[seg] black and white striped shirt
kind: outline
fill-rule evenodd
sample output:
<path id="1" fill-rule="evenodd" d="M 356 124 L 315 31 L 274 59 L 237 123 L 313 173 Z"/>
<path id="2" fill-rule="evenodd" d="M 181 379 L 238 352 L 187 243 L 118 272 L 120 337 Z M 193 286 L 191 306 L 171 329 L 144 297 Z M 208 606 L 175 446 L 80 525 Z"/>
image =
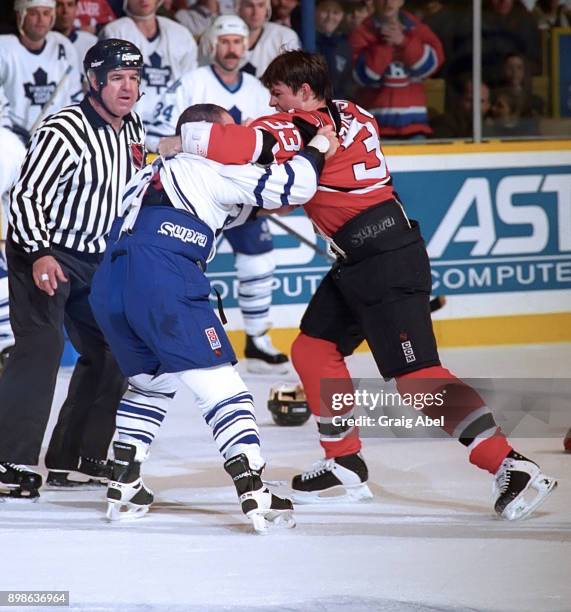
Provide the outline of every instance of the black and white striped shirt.
<path id="1" fill-rule="evenodd" d="M 105 251 L 105 238 L 118 211 L 124 187 L 134 172 L 142 166 L 144 159 L 143 151 L 144 131 L 140 118 L 134 113 L 127 114 L 119 134 L 96 112 L 86 97 L 80 104 L 69 106 L 47 118 L 34 135 L 19 178 L 11 193 L 9 220 L 11 240 L 35 259 L 50 254 L 50 246 L 54 245 L 86 254 L 97 254 Z"/>

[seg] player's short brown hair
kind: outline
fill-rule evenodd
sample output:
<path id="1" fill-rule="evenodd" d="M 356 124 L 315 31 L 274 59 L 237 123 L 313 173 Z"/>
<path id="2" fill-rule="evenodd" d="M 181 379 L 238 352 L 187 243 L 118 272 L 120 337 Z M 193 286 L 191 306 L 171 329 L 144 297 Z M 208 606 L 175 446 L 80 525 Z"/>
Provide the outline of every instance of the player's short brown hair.
<path id="1" fill-rule="evenodd" d="M 276 57 L 268 66 L 261 78 L 262 83 L 269 89 L 280 82 L 291 88 L 292 92 L 296 93 L 304 83 L 308 84 L 317 98 L 326 100 L 332 98 L 332 90 L 327 63 L 321 55 L 307 52 L 302 50 L 285 51 Z"/>
<path id="2" fill-rule="evenodd" d="M 204 103 L 202 104 L 196 104 L 188 107 L 183 111 L 179 117 L 176 128 L 176 134 L 180 136 L 181 130 L 181 126 L 186 123 L 204 121 L 214 123 L 221 123 L 224 114 L 229 114 L 227 110 L 217 105 L 208 103 Z"/>

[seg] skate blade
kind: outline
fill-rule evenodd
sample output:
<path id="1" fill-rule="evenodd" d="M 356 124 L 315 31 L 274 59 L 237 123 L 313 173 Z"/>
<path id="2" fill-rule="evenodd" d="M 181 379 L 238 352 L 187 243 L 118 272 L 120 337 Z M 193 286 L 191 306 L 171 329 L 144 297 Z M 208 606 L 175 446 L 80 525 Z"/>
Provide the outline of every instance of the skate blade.
<path id="1" fill-rule="evenodd" d="M 266 375 L 285 375 L 290 373 L 289 362 L 282 364 L 278 364 L 272 365 L 258 359 L 252 359 L 248 358 L 246 361 L 246 369 L 248 373 Z"/>
<path id="2" fill-rule="evenodd" d="M 46 483 L 45 488 L 51 491 L 98 491 L 108 486 L 108 482 L 103 480 L 91 479 L 87 481 L 69 481 L 65 484 Z"/>
<path id="3" fill-rule="evenodd" d="M 39 501 L 40 495 L 38 491 L 36 491 L 30 495 L 16 495 L 12 493 L 4 492 L 0 492 L 0 503 L 6 502 L 10 504 L 23 504 L 36 503 Z"/>
<path id="4" fill-rule="evenodd" d="M 273 511 L 253 510 L 246 515 L 251 521 L 256 533 L 263 535 L 267 535 L 271 531 L 284 528 L 289 529 L 295 527 L 296 523 L 293 514 L 293 510 L 283 510 Z"/>
<path id="5" fill-rule="evenodd" d="M 301 504 L 342 504 L 364 502 L 373 499 L 373 495 L 366 483 L 349 487 L 341 485 L 336 486 L 321 492 L 303 492 L 292 489 L 288 496 L 291 498 L 294 503 Z"/>
<path id="6" fill-rule="evenodd" d="M 128 521 L 136 520 L 143 517 L 149 510 L 149 506 L 141 506 L 129 503 L 129 502 L 114 501 L 112 502 L 108 502 L 106 517 L 109 522 Z"/>
<path id="7" fill-rule="evenodd" d="M 553 490 L 557 487 L 557 480 L 539 473 L 531 479 L 524 491 L 514 501 L 507 505 L 501 515 L 504 519 L 512 521 L 519 520 L 526 518 L 542 504 Z M 536 493 L 535 497 L 526 500 L 526 494 L 534 489 Z"/>

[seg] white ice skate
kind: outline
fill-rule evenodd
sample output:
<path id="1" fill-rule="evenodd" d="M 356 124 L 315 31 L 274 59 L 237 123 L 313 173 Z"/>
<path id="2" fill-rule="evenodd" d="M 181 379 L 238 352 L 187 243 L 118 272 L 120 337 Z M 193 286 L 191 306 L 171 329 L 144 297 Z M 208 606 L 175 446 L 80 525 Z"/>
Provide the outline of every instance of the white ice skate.
<path id="1" fill-rule="evenodd" d="M 293 478 L 292 483 L 292 498 L 295 503 L 305 504 L 320 503 L 349 503 L 369 500 L 374 497 L 367 484 L 368 474 L 367 466 L 359 454 L 321 460 L 314 464 L 311 469 Z"/>
<path id="2" fill-rule="evenodd" d="M 224 468 L 234 481 L 243 512 L 251 522 L 257 534 L 267 534 L 273 527 L 280 527 L 291 528 L 295 526 L 295 521 L 293 515 L 293 505 L 289 499 L 276 496 L 262 482 L 259 471 L 251 469 L 247 458 L 244 453 L 225 461 Z"/>
<path id="3" fill-rule="evenodd" d="M 136 448 L 132 445 L 119 442 L 114 442 L 113 447 L 115 457 L 112 466 L 112 475 L 108 484 L 107 495 L 108 506 L 106 516 L 109 521 L 122 521 L 140 518 L 147 513 L 154 499 L 152 491 L 145 486 L 140 475 L 140 463 L 135 460 Z"/>
<path id="4" fill-rule="evenodd" d="M 518 453 L 511 451 L 502 464 L 495 475 L 494 488 L 495 501 L 494 508 L 498 515 L 508 520 L 518 520 L 528 516 L 543 503 L 552 490 L 558 485 L 556 480 L 543 474 L 538 465 Z"/>

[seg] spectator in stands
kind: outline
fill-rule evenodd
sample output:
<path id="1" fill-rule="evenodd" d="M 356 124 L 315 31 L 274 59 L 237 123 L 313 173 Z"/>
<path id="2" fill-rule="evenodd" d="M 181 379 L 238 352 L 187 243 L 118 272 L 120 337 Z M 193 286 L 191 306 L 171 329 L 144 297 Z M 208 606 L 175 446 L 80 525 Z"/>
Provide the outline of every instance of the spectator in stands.
<path id="1" fill-rule="evenodd" d="M 78 3 L 75 26 L 80 29 L 91 33 L 96 34 L 108 23 L 123 15 L 121 0 L 80 0 Z"/>
<path id="2" fill-rule="evenodd" d="M 345 15 L 341 3 L 337 0 L 319 0 L 316 9 L 316 41 L 317 51 L 325 57 L 328 66 L 334 97 L 344 99 L 352 98 L 353 81 L 352 76 L 352 59 L 351 48 L 345 35 L 339 31 Z"/>
<path id="3" fill-rule="evenodd" d="M 535 136 L 539 135 L 539 129 L 537 117 L 526 118 L 522 117 L 517 98 L 510 89 L 500 88 L 493 91 L 492 97 L 491 114 L 492 119 L 490 123 L 484 131 L 484 136 L 495 138 L 504 138 L 528 136 Z"/>
<path id="4" fill-rule="evenodd" d="M 271 14 L 271 0 L 237 0 L 236 7 L 237 13 L 247 24 L 250 32 L 249 43 L 249 50 L 246 58 L 246 62 L 242 69 L 245 72 L 261 77 L 269 63 L 280 53 L 285 50 L 297 49 L 302 46 L 298 36 L 291 28 L 275 23 L 269 22 Z M 204 63 L 208 63 L 207 54 L 201 52 L 201 58 L 206 58 Z"/>
<path id="5" fill-rule="evenodd" d="M 354 72 L 356 79 L 363 87 L 361 93 L 356 95 L 357 102 L 372 112 L 380 124 L 381 134 L 384 138 L 411 138 L 424 137 L 431 134 L 427 113 L 426 98 L 422 81 L 436 72 L 443 61 L 444 56 L 442 46 L 436 35 L 424 24 L 409 13 L 401 10 L 405 0 L 375 0 L 375 14 L 364 21 L 349 37 L 353 52 Z"/>
<path id="6" fill-rule="evenodd" d="M 155 15 L 160 0 L 126 0 L 125 4 L 127 15 L 106 26 L 101 33 L 101 38 L 115 38 L 129 41 L 139 48 L 143 54 L 144 64 L 141 76 L 141 88 L 143 95 L 137 104 L 135 109 L 142 119 L 146 130 L 145 144 L 149 150 L 155 151 L 158 144 L 158 136 L 153 130 L 153 125 L 156 120 L 155 110 L 166 89 L 184 74 L 197 67 L 197 45 L 189 31 L 182 25 L 168 18 Z M 170 109 L 162 109 L 163 114 L 168 113 Z"/>
<path id="7" fill-rule="evenodd" d="M 471 5 L 450 0 L 417 0 L 411 4 L 415 7 L 410 7 L 415 16 L 416 16 L 436 34 L 443 46 L 445 61 L 438 72 L 435 76 L 441 78 L 446 78 L 450 60 L 453 56 L 456 42 L 461 33 L 459 31 L 459 25 L 466 14 L 472 11 Z"/>
<path id="8" fill-rule="evenodd" d="M 345 31 L 349 33 L 358 27 L 371 13 L 369 9 L 368 3 L 363 0 L 350 0 L 345 6 L 345 12 L 346 14 L 344 26 Z"/>
<path id="9" fill-rule="evenodd" d="M 463 138 L 465 139 L 473 137 L 473 84 L 471 76 L 466 76 L 461 81 L 461 92 L 454 97 L 454 101 L 451 105 L 451 110 L 437 116 L 432 119 L 431 124 L 433 131 L 433 137 L 441 139 L 456 138 Z M 482 82 L 480 90 L 480 97 L 482 120 L 484 126 L 489 121 L 490 105 L 490 91 L 488 86 Z"/>
<path id="10" fill-rule="evenodd" d="M 544 101 L 538 96 L 533 94 L 531 80 L 525 56 L 518 53 L 512 53 L 505 57 L 503 64 L 503 79 L 502 86 L 510 91 L 516 99 L 522 117 L 542 116 L 544 108 Z"/>
<path id="11" fill-rule="evenodd" d="M 197 39 L 202 35 L 212 22 L 220 13 L 220 9 L 218 0 L 198 0 L 191 8 L 178 10 L 175 15 L 176 20 L 188 29 L 193 36 Z"/>
<path id="12" fill-rule="evenodd" d="M 292 14 L 299 4 L 299 0 L 271 0 L 272 12 L 272 22 L 277 23 L 290 28 L 294 28 L 292 21 Z"/>
<path id="13" fill-rule="evenodd" d="M 66 36 L 72 43 L 77 53 L 79 64 L 83 73 L 83 60 L 88 49 L 92 47 L 97 41 L 97 37 L 89 32 L 80 30 L 75 27 L 75 23 L 77 10 L 77 0 L 56 0 L 56 13 L 54 30 Z"/>
<path id="14" fill-rule="evenodd" d="M 483 78 L 493 87 L 499 86 L 502 80 L 502 61 L 509 53 L 520 53 L 526 56 L 530 65 L 531 75 L 539 74 L 541 70 L 542 49 L 539 30 L 533 17 L 518 0 L 486 0 L 482 17 L 482 64 Z M 472 70 L 472 19 L 469 11 L 459 25 L 459 34 L 454 56 L 448 70 L 448 74 L 458 75 Z"/>
<path id="15" fill-rule="evenodd" d="M 532 14 L 536 21 L 540 30 L 548 30 L 553 27 L 563 27 L 567 28 L 571 27 L 571 6 L 569 2 L 565 0 L 537 0 L 532 12 Z"/>

